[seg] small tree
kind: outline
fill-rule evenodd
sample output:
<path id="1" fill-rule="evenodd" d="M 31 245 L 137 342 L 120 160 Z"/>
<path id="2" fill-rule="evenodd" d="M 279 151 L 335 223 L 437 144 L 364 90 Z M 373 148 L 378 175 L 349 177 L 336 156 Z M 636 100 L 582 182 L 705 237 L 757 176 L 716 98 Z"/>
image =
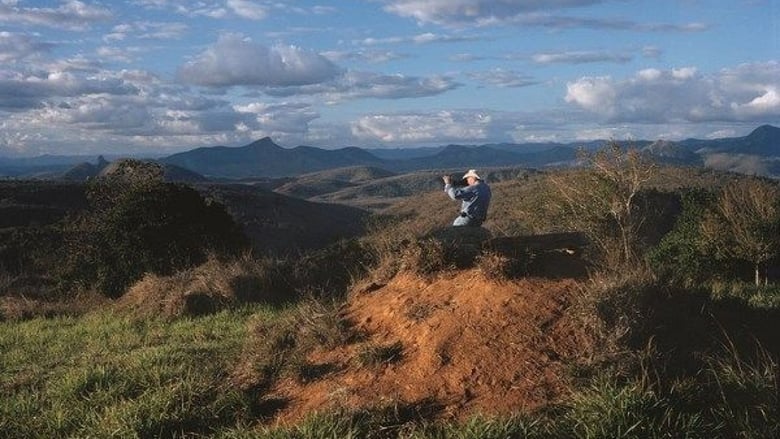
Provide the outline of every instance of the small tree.
<path id="1" fill-rule="evenodd" d="M 612 142 L 594 153 L 580 151 L 580 159 L 586 166 L 585 171 L 576 174 L 552 175 L 550 179 L 558 195 L 562 212 L 561 218 L 568 223 L 570 227 L 586 233 L 593 244 L 597 246 L 607 260 L 618 266 L 636 261 L 638 232 L 642 224 L 643 218 L 637 214 L 636 198 L 639 192 L 655 174 L 657 170 L 657 166 L 636 148 L 624 148 L 616 142 Z"/>
<path id="2" fill-rule="evenodd" d="M 133 177 L 120 174 L 92 182 L 88 187 L 89 209 L 80 216 L 71 220 L 65 228 L 64 262 L 60 268 L 64 288 L 96 288 L 109 296 L 119 296 L 131 284 L 148 272 L 165 275 L 204 262 L 210 253 L 221 255 L 235 254 L 247 246 L 246 238 L 222 205 L 205 199 L 195 189 L 162 181 L 162 174 L 155 171 L 154 166 L 143 166 L 135 163 Z"/>
<path id="3" fill-rule="evenodd" d="M 761 274 L 767 262 L 780 253 L 780 189 L 776 183 L 756 178 L 747 178 L 733 181 L 724 186 L 714 207 L 706 213 L 701 223 L 702 240 L 699 245 L 719 259 L 738 259 L 753 263 L 755 284 L 761 285 Z M 765 274 L 764 279 L 765 285 L 768 281 Z"/>
<path id="4" fill-rule="evenodd" d="M 686 189 L 680 194 L 681 210 L 673 227 L 648 254 L 648 260 L 656 272 L 663 278 L 689 286 L 698 285 L 713 278 L 714 276 L 730 274 L 732 270 L 723 262 L 707 256 L 699 244 L 702 240 L 701 222 L 707 211 L 713 207 L 716 201 L 716 194 L 712 191 L 701 189 Z"/>

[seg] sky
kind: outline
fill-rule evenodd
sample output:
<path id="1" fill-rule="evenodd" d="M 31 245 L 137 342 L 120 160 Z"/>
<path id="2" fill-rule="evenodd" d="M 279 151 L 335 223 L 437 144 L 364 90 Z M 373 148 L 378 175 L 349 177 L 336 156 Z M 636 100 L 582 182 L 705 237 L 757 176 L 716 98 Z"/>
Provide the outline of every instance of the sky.
<path id="1" fill-rule="evenodd" d="M 203 146 L 241 146 L 267 136 L 283 147 L 413 147 L 455 144 L 574 142 L 598 139 L 671 140 L 744 136 L 761 124 L 780 125 L 780 0 L 298 0 L 74 0 L 46 1 L 0 0 L 0 156 L 119 154 L 159 156 Z"/>

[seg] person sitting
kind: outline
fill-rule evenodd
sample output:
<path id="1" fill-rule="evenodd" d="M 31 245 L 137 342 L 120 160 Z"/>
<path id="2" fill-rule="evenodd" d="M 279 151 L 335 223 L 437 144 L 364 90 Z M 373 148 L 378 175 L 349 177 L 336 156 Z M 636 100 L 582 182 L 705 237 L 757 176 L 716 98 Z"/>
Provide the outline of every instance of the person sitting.
<path id="1" fill-rule="evenodd" d="M 492 194 L 489 185 L 483 181 L 474 169 L 470 169 L 462 178 L 467 181 L 467 186 L 457 187 L 452 184 L 452 178 L 448 175 L 442 177 L 445 185 L 443 190 L 454 200 L 462 200 L 459 216 L 453 222 L 452 226 L 466 226 L 479 227 L 485 221 Z"/>

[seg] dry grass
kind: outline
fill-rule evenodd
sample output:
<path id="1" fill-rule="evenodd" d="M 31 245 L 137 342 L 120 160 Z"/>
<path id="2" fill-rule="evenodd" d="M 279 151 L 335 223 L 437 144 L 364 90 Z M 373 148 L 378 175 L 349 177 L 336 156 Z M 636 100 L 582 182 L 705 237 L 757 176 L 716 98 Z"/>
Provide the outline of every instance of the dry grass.
<path id="1" fill-rule="evenodd" d="M 0 321 L 17 321 L 28 320 L 40 317 L 73 316 L 79 316 L 91 311 L 99 309 L 109 304 L 110 300 L 99 294 L 92 292 L 84 292 L 66 300 L 42 300 L 29 298 L 23 295 L 19 296 L 0 296 Z"/>
<path id="2" fill-rule="evenodd" d="M 240 360 L 230 374 L 230 380 L 233 385 L 244 390 L 266 390 L 281 376 L 289 376 L 303 382 L 310 380 L 319 373 L 326 369 L 325 365 L 313 365 L 307 359 L 307 354 L 316 348 L 332 349 L 349 343 L 359 338 L 351 326 L 342 316 L 337 303 L 308 298 L 289 310 L 280 318 L 272 321 L 262 320 L 250 323 L 250 336 L 246 343 Z"/>
<path id="3" fill-rule="evenodd" d="M 237 259 L 225 262 L 212 257 L 205 263 L 197 267 L 168 276 L 149 274 L 133 285 L 123 297 L 118 300 L 117 308 L 140 317 L 159 316 L 170 318 L 187 315 L 197 315 L 208 314 L 239 303 L 260 302 L 276 304 L 291 299 L 294 293 L 284 284 L 278 261 L 271 259 L 255 259 L 247 254 Z"/>

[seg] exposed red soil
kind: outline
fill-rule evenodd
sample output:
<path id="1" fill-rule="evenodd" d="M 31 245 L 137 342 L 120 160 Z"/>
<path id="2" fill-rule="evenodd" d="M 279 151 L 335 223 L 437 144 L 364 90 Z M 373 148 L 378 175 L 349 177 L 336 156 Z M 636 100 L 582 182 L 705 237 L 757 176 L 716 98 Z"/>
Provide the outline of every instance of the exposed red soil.
<path id="1" fill-rule="evenodd" d="M 502 282 L 489 281 L 477 269 L 444 274 L 429 280 L 412 274 L 400 274 L 380 289 L 353 293 L 344 311 L 345 316 L 365 338 L 360 341 L 334 350 L 314 352 L 308 359 L 311 363 L 325 366 L 330 372 L 306 384 L 291 378 L 280 381 L 273 390 L 274 395 L 287 401 L 287 406 L 278 413 L 278 422 L 293 422 L 315 411 L 326 411 L 335 407 L 357 409 L 397 404 L 432 403 L 441 408 L 440 417 L 462 419 L 474 414 L 497 415 L 520 411 L 529 411 L 559 399 L 570 391 L 566 368 L 589 344 L 589 339 L 567 310 L 579 287 L 574 279 L 556 280 L 533 278 Z M 396 360 L 367 366 L 357 360 L 368 346 L 387 346 L 399 342 L 403 348 L 402 355 Z"/>

